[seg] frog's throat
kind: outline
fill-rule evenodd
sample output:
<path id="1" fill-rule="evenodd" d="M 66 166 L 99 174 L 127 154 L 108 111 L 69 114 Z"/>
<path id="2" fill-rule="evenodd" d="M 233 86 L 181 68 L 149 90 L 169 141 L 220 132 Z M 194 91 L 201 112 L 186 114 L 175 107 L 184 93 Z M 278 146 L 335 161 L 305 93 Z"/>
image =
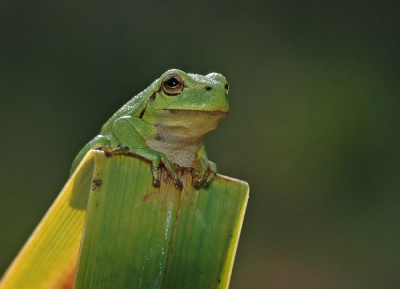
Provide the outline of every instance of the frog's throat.
<path id="1" fill-rule="evenodd" d="M 220 121 L 226 116 L 227 112 L 215 111 L 184 110 L 176 110 L 161 110 L 157 112 L 157 121 L 153 124 L 158 127 L 175 134 L 193 137 L 202 137 L 208 132 L 215 129 Z"/>
<path id="2" fill-rule="evenodd" d="M 202 144 L 204 136 L 196 137 L 185 135 L 181 135 L 164 129 L 160 127 L 157 127 L 157 135 L 152 138 L 146 139 L 146 144 L 152 149 L 164 153 L 170 161 L 177 164 L 181 167 L 194 167 L 197 159 L 197 154 Z"/>

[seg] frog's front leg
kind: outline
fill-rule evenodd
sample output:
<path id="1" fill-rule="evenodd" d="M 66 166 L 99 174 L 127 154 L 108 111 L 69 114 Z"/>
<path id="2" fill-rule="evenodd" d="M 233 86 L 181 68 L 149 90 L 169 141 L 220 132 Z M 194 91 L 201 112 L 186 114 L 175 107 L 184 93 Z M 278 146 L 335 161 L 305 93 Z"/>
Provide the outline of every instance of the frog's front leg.
<path id="1" fill-rule="evenodd" d="M 131 152 L 146 159 L 151 162 L 153 182 L 154 187 L 158 187 L 160 184 L 160 176 L 159 167 L 161 162 L 164 165 L 167 171 L 174 181 L 176 187 L 181 187 L 182 185 L 178 175 L 175 171 L 173 166 L 164 153 L 153 150 L 148 147 L 144 138 L 156 135 L 157 131 L 155 126 L 144 122 L 140 118 L 129 116 L 124 116 L 115 121 L 112 126 L 112 131 L 118 142 L 122 146 L 127 146 Z"/>
<path id="2" fill-rule="evenodd" d="M 203 187 L 201 188 L 207 189 L 210 185 L 213 179 L 215 178 L 217 170 L 217 165 L 213 162 L 209 160 L 208 159 L 205 149 L 204 145 L 202 145 L 198 152 L 197 157 L 200 164 L 200 169 L 195 171 L 195 176 L 196 178 L 194 184 L 195 187 L 198 188 Z"/>

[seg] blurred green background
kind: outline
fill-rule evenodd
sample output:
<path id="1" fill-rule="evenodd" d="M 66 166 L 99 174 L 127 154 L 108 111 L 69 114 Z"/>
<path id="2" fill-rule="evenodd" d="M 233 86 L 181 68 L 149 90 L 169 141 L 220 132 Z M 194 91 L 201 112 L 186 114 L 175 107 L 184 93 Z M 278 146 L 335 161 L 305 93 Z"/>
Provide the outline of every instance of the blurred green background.
<path id="1" fill-rule="evenodd" d="M 131 97 L 140 92 L 170 67 L 203 74 L 215 71 L 224 74 L 230 83 L 231 112 L 217 130 L 206 136 L 206 144 L 210 158 L 218 164 L 220 173 L 248 181 L 252 188 L 230 288 L 342 288 L 400 288 L 400 200 L 399 187 L 400 63 L 399 59 L 400 29 L 398 1 L 222 1 L 40 1 L 0 1 L 0 97 L 1 144 L 0 157 L 0 274 L 2 274 L 66 182 L 71 162 L 80 148 L 98 132 L 102 124 Z"/>

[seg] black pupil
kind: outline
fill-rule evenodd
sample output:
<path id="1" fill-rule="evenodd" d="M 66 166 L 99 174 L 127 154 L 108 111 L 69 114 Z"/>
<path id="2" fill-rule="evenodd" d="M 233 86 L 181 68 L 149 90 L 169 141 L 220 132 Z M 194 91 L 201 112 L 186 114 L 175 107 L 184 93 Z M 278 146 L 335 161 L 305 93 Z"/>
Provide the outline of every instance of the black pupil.
<path id="1" fill-rule="evenodd" d="M 172 77 L 166 81 L 166 85 L 167 85 L 172 88 L 178 85 L 179 83 L 179 81 L 174 77 Z"/>

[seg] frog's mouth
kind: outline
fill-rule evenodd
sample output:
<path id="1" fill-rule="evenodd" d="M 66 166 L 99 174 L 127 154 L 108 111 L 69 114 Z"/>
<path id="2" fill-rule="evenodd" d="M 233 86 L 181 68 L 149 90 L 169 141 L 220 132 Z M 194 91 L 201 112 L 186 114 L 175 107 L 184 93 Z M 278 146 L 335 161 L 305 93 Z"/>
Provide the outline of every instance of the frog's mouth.
<path id="1" fill-rule="evenodd" d="M 224 115 L 228 114 L 228 112 L 218 111 L 220 110 L 212 111 L 191 110 L 173 109 L 163 109 L 167 111 L 168 111 L 173 114 L 181 114 L 179 113 L 188 114 L 198 114 L 203 113 L 211 115 L 219 115 L 223 114 Z"/>
<path id="2" fill-rule="evenodd" d="M 157 125 L 165 129 L 178 134 L 192 136 L 201 136 L 210 131 L 215 129 L 220 121 L 226 116 L 228 112 L 218 111 L 206 111 L 192 110 L 170 109 L 165 109 L 159 112 L 163 115 L 160 115 Z"/>

